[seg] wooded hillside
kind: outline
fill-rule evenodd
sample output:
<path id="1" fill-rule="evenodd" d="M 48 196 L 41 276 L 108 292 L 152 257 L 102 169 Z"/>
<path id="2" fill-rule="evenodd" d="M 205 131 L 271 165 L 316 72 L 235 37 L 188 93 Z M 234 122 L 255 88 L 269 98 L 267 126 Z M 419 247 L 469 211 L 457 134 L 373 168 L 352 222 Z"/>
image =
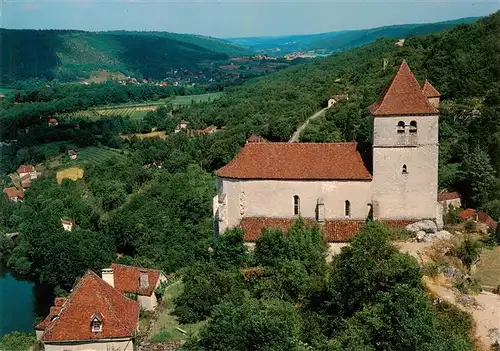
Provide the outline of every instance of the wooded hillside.
<path id="1" fill-rule="evenodd" d="M 161 32 L 89 32 L 69 30 L 14 30 L 0 29 L 0 42 L 2 46 L 0 61 L 0 83 L 5 85 L 17 80 L 35 77 L 50 80 L 56 78 L 62 81 L 70 81 L 89 77 L 93 70 L 105 70 L 132 75 L 141 75 L 148 78 L 163 78 L 166 71 L 173 69 L 199 70 L 201 62 L 227 59 L 232 56 L 247 54 L 248 50 L 229 42 L 204 36 Z"/>

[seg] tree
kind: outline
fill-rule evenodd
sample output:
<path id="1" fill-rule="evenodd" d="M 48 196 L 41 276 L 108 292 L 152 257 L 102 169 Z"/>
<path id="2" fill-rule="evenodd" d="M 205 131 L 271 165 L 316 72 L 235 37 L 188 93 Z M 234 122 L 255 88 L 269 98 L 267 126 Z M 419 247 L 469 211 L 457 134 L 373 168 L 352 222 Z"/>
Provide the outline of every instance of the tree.
<path id="1" fill-rule="evenodd" d="M 241 274 L 237 271 L 233 270 L 222 270 L 212 263 L 197 263 L 188 268 L 183 276 L 183 280 L 184 286 L 182 294 L 177 297 L 174 302 L 176 306 L 174 313 L 179 319 L 180 323 L 192 323 L 203 320 L 210 316 L 214 308 L 226 297 L 235 295 L 241 297 L 243 282 Z"/>
<path id="2" fill-rule="evenodd" d="M 4 335 L 0 341 L 0 350 L 5 351 L 15 350 L 22 351 L 26 351 L 31 350 L 34 345 L 36 345 L 36 338 L 34 334 L 29 334 L 17 331 L 15 331 Z"/>
<path id="3" fill-rule="evenodd" d="M 469 272 L 472 266 L 478 261 L 480 253 L 480 246 L 479 242 L 471 240 L 470 238 L 466 238 L 455 250 L 455 254 L 462 262 Z"/>
<path id="4" fill-rule="evenodd" d="M 248 252 L 243 240 L 243 231 L 239 228 L 237 228 L 228 230 L 222 235 L 216 238 L 215 245 L 215 249 L 213 255 L 214 262 L 221 267 L 225 268 L 234 267 L 241 267 L 249 260 Z"/>
<path id="5" fill-rule="evenodd" d="M 469 183 L 471 192 L 470 197 L 476 204 L 481 205 L 485 204 L 490 198 L 489 190 L 494 180 L 494 171 L 490 163 L 490 158 L 487 152 L 479 147 L 476 148 L 468 152 L 464 157 L 464 161 L 462 165 L 462 170 L 464 177 Z"/>
<path id="6" fill-rule="evenodd" d="M 210 321 L 201 331 L 199 344 L 204 348 L 210 350 L 281 350 L 286 351 L 296 349 L 299 342 L 300 322 L 300 316 L 291 304 L 276 299 L 264 300 L 259 300 L 251 298 L 246 298 L 241 301 L 229 300 L 224 302 L 216 308 Z"/>

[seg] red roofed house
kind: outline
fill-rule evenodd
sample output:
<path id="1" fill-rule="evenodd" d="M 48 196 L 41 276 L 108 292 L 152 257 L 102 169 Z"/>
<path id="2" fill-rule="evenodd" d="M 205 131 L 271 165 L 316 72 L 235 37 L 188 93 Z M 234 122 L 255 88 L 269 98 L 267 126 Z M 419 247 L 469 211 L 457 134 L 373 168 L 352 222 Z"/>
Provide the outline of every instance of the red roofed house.
<path id="1" fill-rule="evenodd" d="M 302 217 L 308 222 L 319 223 L 328 241 L 345 241 L 356 234 L 368 217 L 399 226 L 423 219 L 432 219 L 442 224 L 441 208 L 437 201 L 438 133 L 438 111 L 428 101 L 407 63 L 403 62 L 376 103 L 370 107 L 373 126 L 373 172 L 368 171 L 354 142 L 340 143 L 274 143 L 248 142 L 232 161 L 217 171 L 218 181 L 218 193 L 213 202 L 216 231 L 221 234 L 227 229 L 240 225 L 244 231 L 246 241 L 256 241 L 263 228 L 276 227 L 284 229 L 290 225 L 295 218 Z"/>
<path id="2" fill-rule="evenodd" d="M 175 128 L 174 132 L 177 133 L 181 131 L 182 130 L 187 130 L 189 122 L 184 120 L 181 120 L 180 122 Z"/>
<path id="3" fill-rule="evenodd" d="M 161 271 L 153 269 L 147 269 L 138 267 L 116 264 L 111 264 L 110 267 L 102 270 L 102 279 L 119 291 L 123 293 L 137 294 L 137 299 L 141 307 L 146 310 L 154 310 L 158 303 L 155 293 L 155 289 L 160 286 L 161 282 L 168 281 L 166 277 Z"/>
<path id="4" fill-rule="evenodd" d="M 448 212 L 449 207 L 452 206 L 457 209 L 461 207 L 461 198 L 459 193 L 457 192 L 453 192 L 441 191 L 438 196 L 438 202 L 442 205 L 443 209 L 443 214 Z"/>
<path id="5" fill-rule="evenodd" d="M 38 174 L 34 166 L 32 165 L 20 165 L 16 172 L 18 173 L 19 178 L 22 178 L 29 174 L 30 178 L 31 179 L 36 179 L 38 176 Z"/>
<path id="6" fill-rule="evenodd" d="M 346 95 L 335 95 L 331 97 L 328 101 L 328 105 L 326 106 L 330 107 L 334 105 L 338 102 L 345 99 L 348 100 L 349 100 L 348 94 L 344 94 Z"/>
<path id="7" fill-rule="evenodd" d="M 14 187 L 3 188 L 3 192 L 9 199 L 10 200 L 15 202 L 22 201 L 24 198 L 24 193 L 16 188 Z"/>
<path id="8" fill-rule="evenodd" d="M 477 223 L 477 229 L 483 232 L 487 232 L 489 230 L 496 230 L 498 223 L 482 210 L 477 211 L 471 208 L 468 208 L 459 213 L 458 217 L 463 220 L 470 221 Z"/>
<path id="9" fill-rule="evenodd" d="M 49 315 L 39 324 L 35 328 L 38 339 L 43 343 L 45 351 L 66 351 L 94 350 L 99 351 L 116 350 L 133 351 L 133 344 L 138 326 L 140 307 L 138 302 L 128 298 L 108 284 L 93 272 L 89 270 L 78 282 L 68 297 L 55 299 L 55 306 L 51 307 Z"/>
<path id="10" fill-rule="evenodd" d="M 50 127 L 54 126 L 58 126 L 58 120 L 55 118 L 49 118 L 48 121 L 48 126 Z"/>
<path id="11" fill-rule="evenodd" d="M 23 189 L 29 188 L 31 184 L 31 176 L 28 174 L 27 174 L 22 177 L 20 177 L 20 182 Z"/>
<path id="12" fill-rule="evenodd" d="M 66 231 L 71 231 L 76 227 L 76 223 L 75 218 L 68 220 L 62 218 L 60 219 L 62 227 Z"/>

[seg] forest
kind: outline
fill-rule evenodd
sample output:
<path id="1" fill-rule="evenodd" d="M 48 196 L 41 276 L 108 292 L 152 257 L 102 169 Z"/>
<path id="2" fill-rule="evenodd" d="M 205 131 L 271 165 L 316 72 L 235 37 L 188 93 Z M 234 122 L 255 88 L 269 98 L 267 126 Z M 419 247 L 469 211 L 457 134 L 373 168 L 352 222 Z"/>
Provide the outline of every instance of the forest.
<path id="1" fill-rule="evenodd" d="M 350 100 L 341 103 L 305 130 L 303 141 L 358 141 L 360 145 L 369 145 L 371 124 L 367 106 L 374 102 L 404 58 L 422 83 L 425 77 L 441 92 L 439 186 L 463 193 L 467 207 L 484 208 L 493 218 L 500 218 L 500 70 L 500 44 L 496 34 L 500 29 L 500 11 L 486 18 L 439 33 L 408 39 L 403 47 L 394 47 L 394 40 L 382 39 L 366 46 L 294 67 L 226 89 L 221 99 L 174 111 L 164 108 L 146 114 L 150 127 L 162 126 L 170 133 L 181 119 L 188 120 L 193 130 L 213 125 L 224 129 L 214 134 L 194 136 L 186 133 L 173 134 L 164 140 L 158 138 L 121 140 L 118 135 L 126 130 L 128 121 L 121 116 L 81 121 L 78 129 L 62 123 L 50 132 L 47 126 L 31 125 L 40 115 L 49 116 L 45 104 L 57 104 L 68 99 L 55 88 L 49 96 L 31 96 L 28 91 L 19 92 L 33 109 L 28 113 L 13 112 L 10 118 L 3 116 L 1 122 L 23 127 L 8 154 L 2 152 L 2 174 L 6 175 L 22 163 L 36 163 L 45 168 L 44 177 L 31 183 L 23 202 L 15 203 L 0 197 L 0 233 L 20 232 L 15 242 L 0 235 L 0 256 L 12 270 L 54 287 L 57 294 L 66 294 L 88 267 L 97 271 L 114 261 L 182 273 L 187 288 L 176 303 L 179 319 L 192 322 L 211 318 L 197 340 L 190 340 L 186 346 L 192 349 L 230 349 L 253 343 L 263 350 L 315 349 L 334 350 L 401 350 L 471 350 L 472 346 L 467 336 L 471 321 L 445 304 L 432 305 L 420 284 L 418 264 L 407 255 L 399 254 L 389 243 L 390 231 L 376 223 L 370 223 L 354 240 L 350 249 L 344 251 L 327 266 L 324 260 L 325 245 L 316 228 L 305 227 L 299 223 L 287 233 L 267 232 L 260 239 L 252 256 L 243 248 L 241 232 L 235 230 L 218 239 L 213 238 L 211 199 L 215 193 L 214 171 L 231 160 L 252 133 L 273 141 L 287 141 L 297 126 L 309 116 L 324 107 L 331 94 L 349 93 Z M 54 156 L 73 148 L 84 148 L 89 145 L 112 148 L 125 156 L 94 164 L 84 164 L 84 178 L 77 181 L 63 180 L 60 185 L 55 180 Z M 78 227 L 72 232 L 64 232 L 59 222 L 62 217 L 75 218 Z M 39 147 L 53 145 L 56 152 L 44 154 Z M 242 271 L 258 265 L 263 268 L 254 273 Z"/>

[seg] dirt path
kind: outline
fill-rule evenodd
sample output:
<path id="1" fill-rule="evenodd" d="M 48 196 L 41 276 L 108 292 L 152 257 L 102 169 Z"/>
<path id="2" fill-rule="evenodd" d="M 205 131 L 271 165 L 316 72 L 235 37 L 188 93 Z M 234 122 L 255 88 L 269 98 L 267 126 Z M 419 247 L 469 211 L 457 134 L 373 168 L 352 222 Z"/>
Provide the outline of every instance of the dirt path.
<path id="1" fill-rule="evenodd" d="M 491 331 L 495 329 L 500 330 L 500 296 L 489 292 L 481 292 L 480 294 L 471 296 L 477 301 L 477 306 L 473 307 L 466 307 L 457 302 L 456 295 L 452 289 L 441 285 L 436 284 L 429 280 L 426 280 L 426 284 L 430 291 L 437 295 L 448 302 L 453 304 L 460 309 L 469 313 L 473 316 L 476 324 L 476 334 L 482 345 L 482 350 L 490 350 L 490 345 L 495 342 L 494 338 L 491 335 Z"/>
<path id="2" fill-rule="evenodd" d="M 289 141 L 289 143 L 299 142 L 300 136 L 303 131 L 311 121 L 317 118 L 322 115 L 323 115 L 327 108 L 323 108 L 322 110 L 318 111 L 309 117 L 307 119 L 302 125 L 298 127 L 296 131 L 294 133 Z"/>

